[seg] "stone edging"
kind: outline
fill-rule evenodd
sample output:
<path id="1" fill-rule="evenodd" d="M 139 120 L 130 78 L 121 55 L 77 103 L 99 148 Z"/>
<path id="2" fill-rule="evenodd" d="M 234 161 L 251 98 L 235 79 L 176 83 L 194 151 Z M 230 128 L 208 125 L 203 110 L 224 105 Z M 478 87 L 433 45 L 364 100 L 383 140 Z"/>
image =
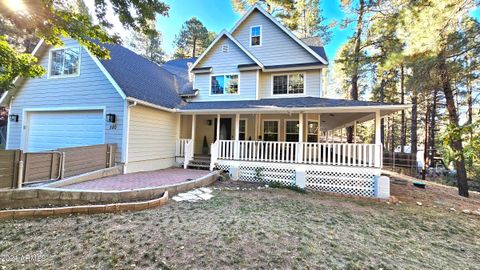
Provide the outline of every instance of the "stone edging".
<path id="1" fill-rule="evenodd" d="M 138 211 L 165 205 L 168 201 L 168 190 L 159 198 L 141 202 L 119 203 L 96 205 L 70 206 L 68 207 L 38 208 L 26 209 L 4 210 L 0 211 L 0 219 L 11 219 L 28 218 L 39 217 L 56 216 L 72 214 L 89 214 L 110 213 L 114 213 L 130 211 Z"/>
<path id="2" fill-rule="evenodd" d="M 151 200 L 158 197 L 167 191 L 170 196 L 196 188 L 207 186 L 216 181 L 219 175 L 220 171 L 214 171 L 205 176 L 194 180 L 170 185 L 144 188 L 132 190 L 116 190 L 106 191 L 84 190 L 78 190 L 59 188 L 41 187 L 18 189 L 0 190 L 0 207 L 7 208 L 33 208 L 48 205 L 82 205 L 101 204 L 120 203 Z"/>

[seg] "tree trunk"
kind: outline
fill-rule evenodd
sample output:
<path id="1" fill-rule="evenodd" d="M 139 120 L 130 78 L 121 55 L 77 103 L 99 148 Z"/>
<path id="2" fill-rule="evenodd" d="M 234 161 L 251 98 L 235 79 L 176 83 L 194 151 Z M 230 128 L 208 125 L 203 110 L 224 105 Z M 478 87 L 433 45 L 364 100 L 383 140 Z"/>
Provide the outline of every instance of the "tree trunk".
<path id="1" fill-rule="evenodd" d="M 470 71 L 467 77 L 467 107 L 468 105 L 467 112 L 467 125 L 471 125 L 473 122 L 473 94 L 472 92 L 473 88 L 471 84 L 470 77 L 471 76 Z M 468 168 L 472 168 L 473 166 L 473 160 L 471 157 L 467 159 L 468 167 Z M 473 130 L 471 127 L 469 137 L 469 144 L 472 145 L 473 135 Z"/>
<path id="2" fill-rule="evenodd" d="M 459 118 L 450 79 L 448 73 L 448 69 L 445 58 L 442 54 L 439 60 L 439 64 L 438 68 L 439 70 L 442 83 L 442 86 L 446 101 L 447 105 L 447 109 L 449 114 L 449 119 L 450 125 L 455 127 L 459 127 Z M 457 180 L 459 195 L 466 197 L 469 197 L 467 177 L 466 173 L 464 151 L 463 153 L 462 136 L 452 136 L 452 139 L 450 143 L 450 146 L 454 152 L 455 158 L 455 168 L 457 172 Z"/>
<path id="3" fill-rule="evenodd" d="M 380 84 L 379 95 L 379 102 L 382 103 L 385 101 L 385 88 L 387 81 L 385 73 L 384 73 Z M 384 144 L 385 142 L 385 125 L 383 117 L 380 122 L 381 122 L 380 127 L 381 125 L 381 132 L 380 136 L 381 138 L 381 143 Z"/>
<path id="4" fill-rule="evenodd" d="M 410 138 L 411 150 L 411 154 L 415 154 L 415 157 L 417 154 L 417 150 L 418 152 L 417 145 L 418 142 L 417 137 L 417 116 L 418 118 L 417 111 L 417 105 L 418 101 L 417 92 L 415 89 L 412 94 L 412 98 L 411 102 L 412 102 L 411 123 L 411 128 L 410 133 L 411 131 Z"/>
<path id="5" fill-rule="evenodd" d="M 425 116 L 424 138 L 424 149 L 423 158 L 422 175 L 422 179 L 425 180 L 426 178 L 426 173 L 428 166 L 428 152 L 429 138 L 428 133 L 429 135 L 428 129 L 429 131 L 430 109 L 430 105 L 428 102 L 427 105 Z"/>
<path id="6" fill-rule="evenodd" d="M 350 95 L 350 99 L 354 100 L 358 100 L 359 94 L 358 88 L 359 72 L 360 59 L 361 45 L 361 38 L 363 27 L 363 19 L 365 7 L 365 3 L 364 0 L 359 0 L 359 8 L 356 27 L 355 34 L 355 40 L 354 51 L 353 53 L 354 57 L 353 61 L 354 63 L 352 79 L 351 84 Z M 352 144 L 353 141 L 353 128 L 348 126 L 347 131 L 347 141 Z"/>
<path id="7" fill-rule="evenodd" d="M 436 134 L 435 132 L 436 124 L 436 120 L 437 114 L 436 116 L 437 108 L 437 102 L 438 90 L 434 90 L 433 93 L 431 108 L 430 112 L 429 129 L 428 128 L 429 133 L 428 148 L 429 148 L 428 155 L 428 163 L 429 167 L 434 167 L 434 158 L 436 154 L 435 141 Z"/>
<path id="8" fill-rule="evenodd" d="M 196 47 L 197 39 L 195 38 L 194 37 L 193 42 L 192 57 L 195 58 L 196 56 Z"/>
<path id="9" fill-rule="evenodd" d="M 405 110 L 402 110 L 401 115 L 401 134 L 400 139 L 401 149 L 401 153 L 404 153 L 404 145 L 405 147 L 407 141 L 406 134 L 406 129 L 405 114 Z M 401 92 L 401 104 L 405 104 L 405 99 L 404 80 L 404 67 L 402 64 L 401 69 L 401 81 L 400 79 L 401 86 L 400 84 Z"/>

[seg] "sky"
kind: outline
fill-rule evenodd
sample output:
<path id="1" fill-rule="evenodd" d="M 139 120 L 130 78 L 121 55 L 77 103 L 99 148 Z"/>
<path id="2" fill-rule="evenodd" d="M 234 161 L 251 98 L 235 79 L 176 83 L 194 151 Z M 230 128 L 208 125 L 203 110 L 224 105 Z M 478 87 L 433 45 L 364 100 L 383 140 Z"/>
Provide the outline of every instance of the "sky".
<path id="1" fill-rule="evenodd" d="M 163 34 L 163 48 L 167 54 L 173 54 L 174 48 L 173 44 L 175 37 L 179 32 L 183 23 L 195 15 L 206 27 L 210 31 L 218 33 L 223 29 L 230 30 L 242 16 L 234 11 L 230 0 L 162 0 L 171 7 L 170 8 L 168 17 L 157 16 L 156 28 Z M 347 40 L 353 32 L 353 24 L 344 30 L 339 27 L 339 22 L 346 17 L 340 6 L 340 0 L 324 0 L 319 2 L 321 2 L 322 14 L 326 20 L 326 24 L 330 24 L 330 22 L 334 21 L 338 22 L 332 30 L 332 39 L 325 47 L 328 58 L 332 62 L 335 57 L 336 52 Z M 123 37 L 127 33 L 121 26 L 117 18 L 114 17 L 113 12 L 108 12 L 107 15 L 114 25 L 113 31 L 117 32 Z M 480 19 L 480 8 L 472 11 L 472 16 Z M 92 11 L 94 6 L 94 0 L 84 0 Z"/>
<path id="2" fill-rule="evenodd" d="M 234 11 L 230 0 L 194 0 L 164 0 L 164 2 L 170 6 L 169 17 L 158 16 L 157 21 L 157 29 L 161 31 L 163 36 L 163 48 L 168 53 L 173 53 L 174 49 L 173 43 L 176 35 L 180 30 L 183 23 L 195 15 L 206 27 L 210 31 L 218 33 L 223 29 L 230 30 L 242 16 Z M 332 29 L 333 35 L 332 40 L 326 47 L 327 56 L 331 59 L 334 59 L 336 51 L 347 39 L 352 29 L 339 29 L 338 26 Z M 339 0 L 330 0 L 326 1 L 321 1 L 321 7 L 323 10 L 323 16 L 327 18 L 327 23 L 333 19 L 339 22 L 345 16 L 340 8 Z"/>

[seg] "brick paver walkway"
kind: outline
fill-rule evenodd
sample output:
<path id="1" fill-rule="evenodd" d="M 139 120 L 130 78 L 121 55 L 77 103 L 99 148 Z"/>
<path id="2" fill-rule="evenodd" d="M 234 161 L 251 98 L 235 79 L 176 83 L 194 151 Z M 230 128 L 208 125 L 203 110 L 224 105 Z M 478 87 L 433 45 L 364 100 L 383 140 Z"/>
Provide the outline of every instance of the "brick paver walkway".
<path id="1" fill-rule="evenodd" d="M 174 168 L 165 169 L 154 171 L 133 173 L 98 179 L 70 185 L 62 187 L 68 189 L 97 190 L 125 190 L 142 188 L 160 186 L 184 182 L 190 179 L 197 179 L 210 173 L 209 171 Z"/>

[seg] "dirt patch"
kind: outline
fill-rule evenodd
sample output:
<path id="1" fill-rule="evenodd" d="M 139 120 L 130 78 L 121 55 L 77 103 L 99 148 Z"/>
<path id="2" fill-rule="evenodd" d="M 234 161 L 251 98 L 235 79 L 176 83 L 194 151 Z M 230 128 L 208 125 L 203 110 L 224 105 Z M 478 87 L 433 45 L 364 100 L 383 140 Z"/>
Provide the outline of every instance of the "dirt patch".
<path id="1" fill-rule="evenodd" d="M 187 202 L 171 202 L 166 206 L 145 211 L 115 215 L 109 214 L 9 221 L 0 223 L 0 255 L 10 258 L 16 258 L 20 255 L 40 255 L 36 261 L 6 260 L 1 263 L 8 269 L 44 268 L 97 269 L 119 268 L 124 269 L 244 269 L 249 268 L 272 269 L 380 269 L 474 269 L 478 267 L 477 254 L 480 254 L 480 218 L 431 207 L 420 207 L 408 201 L 398 205 L 387 204 L 383 201 L 336 196 L 313 192 L 302 193 L 284 189 L 258 189 L 258 185 L 243 185 L 237 189 L 236 183 L 222 182 L 215 186 L 213 198 L 207 201 Z"/>
<path id="2" fill-rule="evenodd" d="M 415 180 L 404 177 L 392 177 L 391 182 L 391 195 L 403 202 L 411 204 L 415 204 L 418 202 L 425 206 L 433 206 L 448 209 L 453 208 L 459 211 L 467 210 L 474 211 L 480 211 L 480 193 L 473 191 L 470 192 L 470 197 L 466 198 L 458 195 L 458 190 L 457 188 L 426 181 Z M 413 182 L 419 182 L 426 183 L 425 189 L 418 188 L 413 185 Z"/>

